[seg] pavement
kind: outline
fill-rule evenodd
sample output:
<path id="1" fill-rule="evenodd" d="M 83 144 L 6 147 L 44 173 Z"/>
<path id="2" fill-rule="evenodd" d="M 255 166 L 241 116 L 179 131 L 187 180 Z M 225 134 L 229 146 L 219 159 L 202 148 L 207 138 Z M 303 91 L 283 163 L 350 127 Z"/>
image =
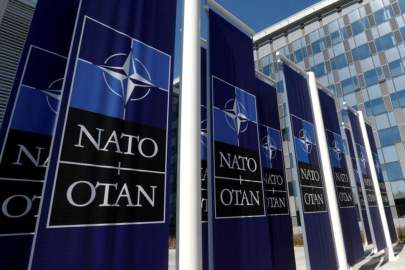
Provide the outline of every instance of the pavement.
<path id="1" fill-rule="evenodd" d="M 368 254 L 364 260 L 354 266 L 351 270 L 405 270 L 405 244 L 398 244 L 394 246 L 394 252 L 397 257 L 397 260 L 392 262 L 388 262 L 388 260 L 384 253 L 382 252 L 375 254 L 371 254 L 371 248 L 366 249 L 366 254 Z M 297 270 L 306 270 L 306 264 L 304 248 L 302 247 L 294 247 L 296 262 Z M 169 270 L 175 270 L 175 250 L 169 250 Z"/>

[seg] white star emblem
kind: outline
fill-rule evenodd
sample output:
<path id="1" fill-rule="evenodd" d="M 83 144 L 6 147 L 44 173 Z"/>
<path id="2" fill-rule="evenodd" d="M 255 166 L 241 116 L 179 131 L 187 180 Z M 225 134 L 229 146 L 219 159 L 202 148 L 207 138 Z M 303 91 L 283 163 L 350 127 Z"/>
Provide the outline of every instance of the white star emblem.
<path id="1" fill-rule="evenodd" d="M 59 103 L 61 99 L 62 85 L 64 78 L 61 78 L 56 80 L 51 83 L 50 84 L 47 89 L 42 89 L 38 91 L 40 91 L 46 95 L 46 98 L 48 106 L 52 112 L 57 113 Z"/>
<path id="2" fill-rule="evenodd" d="M 366 168 L 366 160 L 365 155 L 362 150 L 360 154 L 360 159 L 362 163 L 364 168 Z"/>
<path id="3" fill-rule="evenodd" d="M 304 149 L 307 153 L 311 153 L 312 149 L 313 143 L 310 138 L 307 134 L 307 132 L 303 129 L 302 128 L 299 132 L 299 140 L 302 144 L 304 148 Z"/>
<path id="4" fill-rule="evenodd" d="M 200 133 L 201 137 L 201 140 L 204 145 L 206 145 L 207 141 L 207 121 L 205 120 L 204 119 L 201 123 Z"/>
<path id="5" fill-rule="evenodd" d="M 135 58 L 132 51 L 128 54 L 120 53 L 112 55 L 105 60 L 104 64 L 98 66 L 103 72 L 105 82 L 112 93 L 122 98 L 124 103 L 124 112 L 125 110 L 125 106 L 131 101 L 143 100 L 150 92 L 151 88 L 156 86 L 152 83 L 152 79 L 149 72 L 143 63 L 136 58 Z M 113 60 L 122 58 L 126 56 L 124 63 L 121 65 L 116 65 L 110 64 Z M 117 80 L 120 85 L 120 89 L 118 89 L 112 85 L 111 78 Z"/>
<path id="6" fill-rule="evenodd" d="M 334 152 L 338 160 L 341 160 L 342 158 L 342 152 L 343 152 L 339 147 L 339 145 L 335 139 L 332 144 L 332 149 Z"/>
<path id="7" fill-rule="evenodd" d="M 266 152 L 264 152 L 267 157 L 271 159 L 274 159 L 276 155 L 278 149 L 274 142 L 270 136 L 264 136 L 262 140 L 262 146 L 265 151 Z"/>
<path id="8" fill-rule="evenodd" d="M 247 111 L 245 107 L 235 99 L 231 99 L 226 102 L 224 113 L 225 111 L 226 120 L 229 126 L 239 135 L 247 130 L 249 120 L 247 116 Z"/>

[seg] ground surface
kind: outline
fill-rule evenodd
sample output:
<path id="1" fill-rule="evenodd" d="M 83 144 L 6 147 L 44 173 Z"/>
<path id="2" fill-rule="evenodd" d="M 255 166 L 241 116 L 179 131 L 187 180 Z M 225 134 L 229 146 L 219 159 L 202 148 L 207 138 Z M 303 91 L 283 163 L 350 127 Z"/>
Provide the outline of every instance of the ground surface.
<path id="1" fill-rule="evenodd" d="M 356 270 L 405 270 L 405 248 L 404 244 L 399 244 L 394 247 L 394 252 L 398 257 L 397 261 L 389 262 L 384 254 L 385 253 L 381 253 L 373 255 L 369 253 L 372 251 L 368 248 L 366 254 L 369 254 L 364 260 L 356 265 L 351 269 Z M 297 270 L 306 270 L 306 265 L 304 249 L 303 247 L 295 247 L 295 253 Z M 175 270 L 175 250 L 169 250 L 169 270 Z"/>

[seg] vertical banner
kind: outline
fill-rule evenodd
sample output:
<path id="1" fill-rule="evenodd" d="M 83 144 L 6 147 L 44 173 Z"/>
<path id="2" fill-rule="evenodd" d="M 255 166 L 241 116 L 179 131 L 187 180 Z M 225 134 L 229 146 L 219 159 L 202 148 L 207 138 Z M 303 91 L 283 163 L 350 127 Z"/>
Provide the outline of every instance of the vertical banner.
<path id="1" fill-rule="evenodd" d="M 259 128 L 260 149 L 261 153 L 262 176 L 264 187 L 264 194 L 266 210 L 266 214 L 268 218 L 268 230 L 270 234 L 270 240 L 273 263 L 272 269 L 279 269 L 288 270 L 296 269 L 293 240 L 292 222 L 289 210 L 289 195 L 287 181 L 285 174 L 282 139 L 281 134 L 279 115 L 277 103 L 277 94 L 276 89 L 263 81 L 256 79 L 257 89 L 257 105 Z"/>
<path id="2" fill-rule="evenodd" d="M 364 253 L 359 225 L 357 221 L 356 210 L 354 202 L 350 178 L 345 156 L 342 136 L 340 128 L 338 115 L 334 98 L 330 96 L 322 90 L 318 90 L 319 96 L 325 128 L 327 142 L 329 149 L 329 153 L 338 204 L 344 242 L 348 263 L 352 266 L 358 262 L 364 257 Z"/>
<path id="3" fill-rule="evenodd" d="M 383 202 L 384 209 L 386 216 L 392 243 L 394 243 L 398 241 L 392 214 L 389 202 L 388 196 L 384 179 L 381 165 L 379 161 L 375 140 L 372 129 L 370 125 L 366 123 L 367 134 L 370 142 L 370 145 L 376 170 L 380 190 Z"/>
<path id="4" fill-rule="evenodd" d="M 201 127 L 200 131 L 201 137 L 201 192 L 201 205 L 202 213 L 201 211 L 202 231 L 202 248 L 203 252 L 202 257 L 203 270 L 208 270 L 208 227 L 208 179 L 209 181 L 208 172 L 207 162 L 208 148 L 208 139 L 207 116 L 207 51 L 205 48 L 201 48 L 201 111 L 200 109 L 201 117 Z"/>
<path id="5" fill-rule="evenodd" d="M 366 149 L 364 145 L 364 141 L 361 132 L 358 116 L 354 114 L 351 110 L 348 110 L 348 114 L 353 134 L 354 139 L 355 147 L 360 166 L 359 172 L 361 173 L 366 199 L 367 205 L 371 221 L 372 230 L 374 234 L 375 242 L 377 250 L 381 250 L 386 247 L 380 215 L 378 211 L 376 197 L 373 182 L 372 183 L 370 168 L 367 159 Z"/>
<path id="6" fill-rule="evenodd" d="M 345 128 L 345 133 L 347 140 L 349 150 L 350 160 L 351 163 L 353 168 L 355 180 L 356 188 L 360 206 L 360 214 L 363 221 L 363 223 L 365 234 L 366 239 L 368 244 L 374 243 L 373 242 L 373 241 L 371 233 L 369 220 L 368 218 L 366 205 L 364 200 L 363 191 L 359 174 L 360 173 L 358 169 L 352 136 L 352 135 L 351 131 L 347 128 Z"/>
<path id="7" fill-rule="evenodd" d="M 213 186 L 212 194 L 214 211 L 208 215 L 212 220 L 212 241 L 213 264 L 215 269 L 232 269 L 236 270 L 255 269 L 260 270 L 271 269 L 272 262 L 270 241 L 265 208 L 261 170 L 258 122 L 256 99 L 256 87 L 252 43 L 251 39 L 210 9 L 209 16 L 209 34 L 210 90 L 211 102 L 209 127 L 212 127 L 212 157 L 212 167 L 210 172 L 212 176 Z M 267 106 L 277 106 L 275 102 Z"/>
<path id="8" fill-rule="evenodd" d="M 1 269 L 27 269 L 30 251 L 37 218 L 45 174 L 48 163 L 49 151 L 54 130 L 54 125 L 58 110 L 65 73 L 68 52 L 72 35 L 77 8 L 77 1 L 62 1 L 40 0 L 36 7 L 30 30 L 17 72 L 0 135 L 0 204 L 1 208 L 0 217 L 0 253 Z"/>
<path id="9" fill-rule="evenodd" d="M 168 148 L 172 83 L 172 58 L 174 45 L 176 1 L 138 0 L 81 0 L 67 71 L 62 101 L 54 139 L 39 220 L 30 261 L 30 269 L 158 269 L 168 269 L 168 249 L 169 227 L 167 208 L 167 177 L 170 173 Z"/>
<path id="10" fill-rule="evenodd" d="M 287 101 L 289 109 L 292 135 L 295 153 L 296 165 L 300 189 L 301 204 L 304 218 L 302 222 L 304 237 L 309 257 L 310 266 L 312 270 L 320 269 L 338 269 L 338 265 L 334 246 L 334 242 L 328 210 L 328 206 L 323 175 L 319 158 L 319 153 L 314 124 L 314 120 L 307 79 L 302 76 L 285 64 L 283 68 L 286 87 Z"/>

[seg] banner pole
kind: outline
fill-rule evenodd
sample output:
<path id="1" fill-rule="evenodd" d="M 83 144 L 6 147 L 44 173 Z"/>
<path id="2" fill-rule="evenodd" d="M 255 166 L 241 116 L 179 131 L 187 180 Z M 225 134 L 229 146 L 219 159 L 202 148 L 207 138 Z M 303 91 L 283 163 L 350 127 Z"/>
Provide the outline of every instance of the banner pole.
<path id="1" fill-rule="evenodd" d="M 200 270 L 202 267 L 201 204 L 201 184 L 200 175 L 201 171 L 200 156 L 200 71 L 200 24 L 201 0 L 184 0 L 183 34 L 182 67 L 180 99 L 179 138 L 179 171 L 177 203 L 177 270 Z"/>
<path id="2" fill-rule="evenodd" d="M 357 111 L 360 124 L 361 130 L 366 150 L 368 163 L 369 163 L 373 184 L 377 201 L 377 204 L 382 224 L 383 228 L 384 236 L 386 243 L 387 247 L 386 248 L 386 253 L 390 262 L 395 261 L 399 258 L 394 255 L 394 253 L 390 235 L 386 215 L 384 209 L 381 193 L 378 182 L 375 165 L 373 160 L 371 148 L 366 128 L 364 116 L 362 111 Z"/>
<path id="3" fill-rule="evenodd" d="M 329 212 L 337 257 L 340 270 L 350 269 L 347 261 L 340 218 L 335 187 L 333 178 L 334 179 L 330 162 L 328 147 L 323 119 L 319 97 L 318 88 L 315 76 L 313 72 L 308 72 L 308 81 L 312 106 L 315 119 L 315 126 L 318 140 L 321 164 L 324 177 L 325 187 L 328 199 L 329 208 Z"/>

